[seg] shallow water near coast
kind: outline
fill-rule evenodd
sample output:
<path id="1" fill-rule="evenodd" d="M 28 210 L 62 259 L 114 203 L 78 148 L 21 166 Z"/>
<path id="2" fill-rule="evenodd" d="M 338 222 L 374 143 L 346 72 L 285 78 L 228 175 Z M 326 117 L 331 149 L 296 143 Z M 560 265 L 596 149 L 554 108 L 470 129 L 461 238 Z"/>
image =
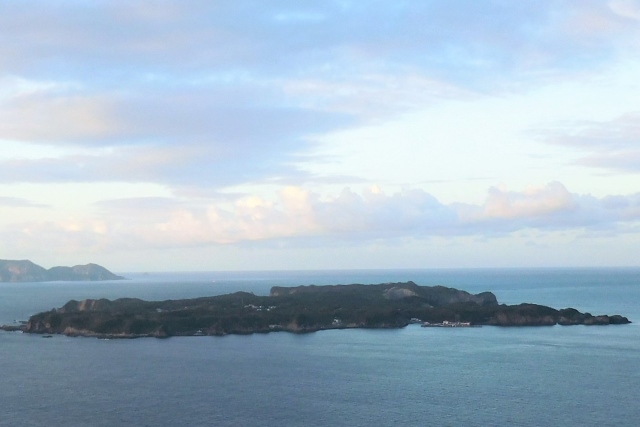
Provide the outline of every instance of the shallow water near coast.
<path id="1" fill-rule="evenodd" d="M 631 325 L 509 328 L 421 328 L 415 324 L 398 330 L 334 330 L 301 335 L 279 333 L 218 337 L 185 337 L 165 339 L 103 340 L 57 336 L 49 339 L 18 333 L 0 333 L 0 402 L 4 403 L 0 426 L 112 426 L 119 425 L 162 426 L 179 425 L 198 426 L 346 425 L 353 426 L 388 425 L 478 426 L 601 425 L 635 426 L 640 416 L 637 394 L 640 375 L 640 269 L 491 269 L 483 270 L 420 270 L 178 273 L 145 275 L 122 273 L 133 280 L 116 282 L 0 284 L 0 323 L 10 324 L 34 313 L 63 305 L 68 299 L 135 297 L 158 300 L 207 296 L 243 290 L 265 295 L 275 285 L 289 286 L 315 284 L 374 283 L 412 280 L 420 285 L 446 285 L 473 292 L 494 291 L 500 303 L 532 302 L 562 308 L 570 306 L 594 314 L 623 314 L 635 323 Z"/>

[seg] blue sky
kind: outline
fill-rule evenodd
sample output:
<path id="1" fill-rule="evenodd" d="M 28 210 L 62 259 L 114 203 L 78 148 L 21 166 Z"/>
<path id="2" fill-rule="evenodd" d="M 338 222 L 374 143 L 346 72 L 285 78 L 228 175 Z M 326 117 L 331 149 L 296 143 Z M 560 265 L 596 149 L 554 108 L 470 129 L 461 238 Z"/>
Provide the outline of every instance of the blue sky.
<path id="1" fill-rule="evenodd" d="M 45 266 L 97 262 L 117 271 L 466 267 L 591 266 L 638 265 L 640 201 L 640 0 L 582 1 L 298 1 L 45 1 L 0 3 L 0 259 L 28 258 Z"/>

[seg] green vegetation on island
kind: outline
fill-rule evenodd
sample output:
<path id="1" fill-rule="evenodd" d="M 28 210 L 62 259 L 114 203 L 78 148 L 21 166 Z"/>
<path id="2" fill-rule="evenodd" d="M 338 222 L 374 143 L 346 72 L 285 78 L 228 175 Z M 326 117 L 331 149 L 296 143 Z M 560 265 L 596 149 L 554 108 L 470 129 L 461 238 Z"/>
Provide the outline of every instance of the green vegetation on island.
<path id="1" fill-rule="evenodd" d="M 129 338 L 150 336 L 157 337 L 264 333 L 274 331 L 286 331 L 299 333 L 330 329 L 361 328 L 400 328 L 417 321 L 433 323 L 450 322 L 462 322 L 475 325 L 516 326 L 625 324 L 631 322 L 624 316 L 594 316 L 570 308 L 561 310 L 534 304 L 500 305 L 491 291 L 475 294 L 441 286 L 419 286 L 412 282 L 371 285 L 355 285 L 279 287 L 272 288 L 269 296 L 259 296 L 245 292 L 193 299 L 158 301 L 146 301 L 128 298 L 111 301 L 106 299 L 77 301 L 72 300 L 60 308 L 34 315 L 21 330 L 28 333 L 61 334 L 72 336 L 116 337 Z"/>

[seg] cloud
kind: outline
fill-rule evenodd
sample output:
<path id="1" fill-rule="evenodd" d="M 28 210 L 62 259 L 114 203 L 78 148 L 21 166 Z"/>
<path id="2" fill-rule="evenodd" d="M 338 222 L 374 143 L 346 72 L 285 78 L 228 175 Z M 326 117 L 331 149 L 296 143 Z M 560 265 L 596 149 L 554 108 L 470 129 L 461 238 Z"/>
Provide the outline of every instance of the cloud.
<path id="1" fill-rule="evenodd" d="M 420 108 L 432 102 L 514 84 L 540 72 L 587 69 L 594 64 L 606 65 L 629 40 L 637 40 L 637 2 L 462 2 L 457 9 L 439 2 L 378 2 L 374 8 L 353 2 L 324 2 L 311 5 L 289 2 L 251 5 L 240 1 L 220 4 L 188 2 L 164 2 L 151 8 L 140 4 L 98 2 L 88 5 L 42 2 L 36 9 L 15 3 L 1 5 L 0 22 L 6 30 L 0 36 L 0 71 L 17 77 L 22 89 L 4 97 L 0 107 L 0 137 L 38 143 L 114 148 L 115 152 L 31 161 L 14 161 L 1 165 L 4 182 L 89 181 L 142 181 L 181 185 L 224 185 L 301 174 L 287 165 L 293 156 L 309 149 L 311 136 L 356 124 L 361 120 Z M 583 159 L 585 164 L 609 164 L 623 168 L 635 168 L 634 156 L 622 151 Z"/>
<path id="2" fill-rule="evenodd" d="M 640 172 L 640 113 L 629 113 L 611 121 L 602 122 L 590 121 L 581 121 L 569 123 L 560 123 L 555 128 L 537 133 L 539 138 L 546 143 L 573 148 L 584 154 L 576 160 L 577 164 L 623 172 Z"/>
<path id="3" fill-rule="evenodd" d="M 573 3 L 572 5 L 564 4 L 566 8 L 559 22 L 563 24 L 563 30 L 584 47 L 590 46 L 602 52 L 609 49 L 611 53 L 619 49 L 631 49 L 638 46 L 637 37 L 639 33 L 637 25 L 640 5 L 636 0 L 613 0 L 606 2 L 595 0 L 589 0 L 578 3 Z"/>
<path id="4" fill-rule="evenodd" d="M 171 90 L 140 88 L 134 93 L 101 93 L 91 94 L 76 88 L 40 87 L 42 82 L 28 82 L 35 88 L 26 93 L 12 93 L 0 100 L 0 138 L 42 144 L 92 146 L 165 145 L 185 145 L 202 144 L 229 148 L 265 144 L 276 146 L 284 141 L 290 144 L 305 137 L 353 123 L 347 115 L 288 105 L 268 88 L 250 85 L 230 88 L 200 87 L 183 87 Z M 22 80 L 13 85 L 24 85 Z"/>
<path id="5" fill-rule="evenodd" d="M 30 86 L 32 90 L 15 90 L 0 103 L 0 138 L 64 147 L 66 152 L 62 155 L 31 159 L 12 158 L 0 162 L 0 182 L 153 182 L 175 187 L 190 186 L 203 188 L 227 186 L 256 181 L 298 177 L 306 175 L 291 165 L 315 143 L 311 140 L 314 135 L 348 125 L 351 121 L 347 115 L 278 104 L 267 91 L 257 88 L 252 96 L 238 88 L 221 91 L 199 89 L 160 91 L 89 98 L 73 95 L 74 89 L 51 87 L 34 82 L 14 81 L 14 87 Z"/>
<path id="6" fill-rule="evenodd" d="M 49 207 L 49 205 L 37 203 L 31 201 L 26 199 L 14 197 L 0 197 L 0 208 L 5 207 L 14 208 L 42 208 Z"/>
<path id="7" fill-rule="evenodd" d="M 136 2 L 52 2 L 0 3 L 0 84 L 0 139 L 76 150 L 73 155 L 28 160 L 14 159 L 0 163 L 1 182 L 153 182 L 184 189 L 229 186 L 247 183 L 313 179 L 291 165 L 312 151 L 316 136 L 375 121 L 379 122 L 450 99 L 465 99 L 530 87 L 530 83 L 554 76 L 561 78 L 606 66 L 622 51 L 633 57 L 639 50 L 628 49 L 629 40 L 638 40 L 637 3 L 621 0 L 605 3 L 591 0 L 582 2 L 553 1 L 483 2 L 464 0 L 453 5 L 437 1 L 375 1 L 366 5 L 353 1 L 210 2 L 193 0 L 160 2 L 150 6 Z"/>
<path id="8" fill-rule="evenodd" d="M 36 79 L 43 75 L 63 75 L 96 90 L 129 92 L 150 85 L 167 87 L 207 82 L 223 87 L 253 80 L 263 81 L 306 80 L 349 86 L 354 76 L 377 75 L 381 86 L 389 84 L 389 77 L 404 75 L 482 92 L 493 89 L 512 88 L 519 81 L 593 68 L 584 65 L 604 65 L 638 36 L 636 2 L 620 0 L 607 3 L 596 0 L 580 1 L 528 0 L 515 2 L 462 0 L 453 5 L 436 1 L 373 1 L 366 4 L 341 0 L 306 3 L 293 1 L 255 2 L 243 0 L 224 2 L 188 1 L 163 1 L 150 6 L 131 2 L 53 3 L 39 0 L 27 7 L 20 3 L 3 3 L 0 7 L 0 26 L 6 29 L 0 36 L 0 68 L 4 73 Z M 404 100 L 392 97 L 395 89 L 391 85 L 387 97 L 402 106 Z"/>
<path id="9" fill-rule="evenodd" d="M 114 109 L 113 105 L 107 100 L 89 96 L 77 95 L 55 95 L 39 93 L 16 96 L 0 104 L 0 111 L 2 115 L 0 122 L 0 138 L 10 140 L 45 143 L 61 141 L 67 144 L 79 143 L 84 144 L 96 140 L 106 140 L 115 136 L 119 133 L 119 125 L 111 118 L 110 110 Z"/>
<path id="10" fill-rule="evenodd" d="M 636 0 L 612 0 L 608 2 L 609 8 L 615 13 L 620 16 L 631 20 L 640 21 L 640 3 Z"/>
<path id="11" fill-rule="evenodd" d="M 601 199 L 588 195 L 579 195 L 568 191 L 564 185 L 558 182 L 552 182 L 542 187 L 530 187 L 520 192 L 509 191 L 503 186 L 490 188 L 486 200 L 482 205 L 454 204 L 467 233 L 476 233 L 484 235 L 511 233 L 519 230 L 536 229 L 544 231 L 565 230 L 577 230 L 590 231 L 604 229 L 618 229 L 621 222 L 636 221 L 637 217 L 632 213 L 637 206 L 637 196 L 611 196 Z"/>
<path id="12" fill-rule="evenodd" d="M 611 121 L 602 122 L 590 121 L 579 121 L 571 123 L 559 124 L 557 128 L 548 132 L 548 142 L 553 144 L 597 150 L 624 150 L 637 147 L 640 140 L 640 113 L 630 113 Z"/>
<path id="13" fill-rule="evenodd" d="M 560 183 L 553 182 L 545 186 L 516 192 L 499 187 L 490 188 L 484 203 L 475 205 L 458 203 L 445 205 L 423 190 L 408 190 L 388 195 L 375 186 L 358 193 L 347 188 L 335 195 L 323 195 L 298 187 L 285 187 L 272 199 L 252 195 L 214 200 L 180 200 L 169 198 L 141 198 L 104 201 L 95 206 L 94 217 L 56 222 L 13 224 L 1 233 L 3 244 L 27 247 L 36 241 L 54 248 L 62 244 L 78 250 L 85 247 L 92 251 L 112 251 L 130 249 L 162 249 L 275 241 L 308 242 L 312 241 L 349 242 L 390 242 L 409 239 L 472 237 L 492 238 L 535 229 L 541 234 L 566 231 L 597 235 L 605 232 L 609 234 L 637 232 L 640 219 L 640 193 L 633 195 L 613 195 L 602 198 L 571 193 Z"/>
<path id="14" fill-rule="evenodd" d="M 294 180 L 299 182 L 316 179 L 292 165 L 281 162 L 291 162 L 292 158 L 272 151 L 272 147 L 257 145 L 244 152 L 230 152 L 203 145 L 155 147 L 130 147 L 117 150 L 98 151 L 94 154 L 80 154 L 38 159 L 11 159 L 0 161 L 0 183 L 22 183 L 124 182 L 135 183 L 155 183 L 165 185 L 183 193 L 199 194 L 192 188 L 200 188 L 207 192 L 214 192 L 218 189 L 246 183 L 261 183 L 267 180 Z"/>
<path id="15" fill-rule="evenodd" d="M 27 159 L 14 158 L 0 162 L 0 182 L 153 182 L 175 187 L 193 186 L 203 188 L 235 185 L 255 181 L 298 177 L 306 175 L 291 165 L 314 145 L 313 136 L 346 126 L 353 122 L 347 114 L 287 105 L 275 99 L 268 89 L 256 87 L 254 91 L 238 87 L 218 91 L 210 89 L 151 90 L 133 94 L 101 94 L 85 96 L 75 88 L 51 86 L 35 82 L 13 79 L 13 91 L 0 100 L 0 139 L 65 148 L 64 154 L 54 157 Z"/>
<path id="16" fill-rule="evenodd" d="M 628 18 L 633 12 L 632 2 L 611 2 L 611 8 L 598 1 L 571 2 L 561 1 L 479 2 L 469 0 L 458 2 L 455 6 L 437 1 L 378 1 L 365 5 L 351 1 L 327 1 L 312 4 L 288 1 L 261 3 L 243 1 L 214 3 L 200 1 L 162 2 L 152 8 L 138 4 L 95 2 L 91 4 L 38 2 L 38 7 L 29 7 L 16 3 L 0 5 L 0 25 L 7 29 L 0 37 L 0 68 L 4 73 L 39 80 L 44 72 L 49 78 L 61 75 L 97 92 L 132 92 L 152 86 L 166 88 L 208 84 L 220 89 L 252 83 L 281 86 L 285 83 L 308 80 L 322 85 L 355 86 L 370 90 L 376 85 L 381 95 L 403 108 L 405 100 L 394 95 L 399 76 L 406 76 L 417 82 L 431 82 L 470 91 L 512 86 L 517 80 L 568 68 L 573 72 L 591 62 L 606 63 L 619 47 L 639 31 Z M 619 35 L 597 32 L 589 37 L 598 41 L 585 44 L 586 15 L 608 22 L 620 29 Z"/>
<path id="17" fill-rule="evenodd" d="M 576 203 L 573 197 L 561 183 L 553 182 L 544 187 L 531 187 L 521 192 L 508 192 L 505 187 L 491 187 L 485 203 L 476 214 L 468 218 L 471 221 L 476 220 L 499 219 L 538 218 L 566 212 L 576 209 Z"/>
<path id="18" fill-rule="evenodd" d="M 423 108 L 447 99 L 470 99 L 479 97 L 476 93 L 459 87 L 440 80 L 430 79 L 412 70 L 402 70 L 395 75 L 368 73 L 364 71 L 355 77 L 336 81 L 328 81 L 320 79 L 292 79 L 284 83 L 283 89 L 285 94 L 297 100 L 303 105 L 322 111 L 341 112 L 368 121 L 389 118 L 402 112 Z"/>
<path id="19" fill-rule="evenodd" d="M 0 244 L 5 251 L 13 253 L 27 253 L 38 252 L 45 248 L 48 253 L 52 251 L 62 254 L 70 254 L 101 253 L 109 249 L 113 237 L 106 234 L 113 231 L 108 229 L 104 222 L 95 220 L 68 220 L 60 222 L 47 221 L 37 222 L 29 222 L 10 226 L 1 232 L 2 240 Z"/>

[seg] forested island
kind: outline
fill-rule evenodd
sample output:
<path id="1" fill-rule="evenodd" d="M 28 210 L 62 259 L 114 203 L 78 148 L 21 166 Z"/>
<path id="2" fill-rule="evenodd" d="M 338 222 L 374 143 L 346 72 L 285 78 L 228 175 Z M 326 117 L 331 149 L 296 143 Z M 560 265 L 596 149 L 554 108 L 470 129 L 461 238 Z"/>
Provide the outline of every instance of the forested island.
<path id="1" fill-rule="evenodd" d="M 275 331 L 286 331 L 300 333 L 331 329 L 362 328 L 400 328 L 417 321 L 431 323 L 462 322 L 474 325 L 515 326 L 592 325 L 625 324 L 631 321 L 620 315 L 593 315 L 569 308 L 559 310 L 537 304 L 501 305 L 491 291 L 476 294 L 441 286 L 419 286 L 412 282 L 371 285 L 354 285 L 273 287 L 269 296 L 260 296 L 245 292 L 192 299 L 157 301 L 146 301 L 131 298 L 70 301 L 62 307 L 34 315 L 23 326 L 5 326 L 5 330 L 21 330 L 27 333 L 110 338 L 161 337 L 265 333 Z"/>
<path id="2" fill-rule="evenodd" d="M 46 269 L 36 264 L 29 260 L 0 260 L 0 282 L 35 282 L 58 281 L 93 281 L 116 280 L 122 280 L 125 278 L 114 274 L 105 268 L 99 265 L 91 263 L 84 265 L 78 265 L 71 267 L 59 266 Z"/>

